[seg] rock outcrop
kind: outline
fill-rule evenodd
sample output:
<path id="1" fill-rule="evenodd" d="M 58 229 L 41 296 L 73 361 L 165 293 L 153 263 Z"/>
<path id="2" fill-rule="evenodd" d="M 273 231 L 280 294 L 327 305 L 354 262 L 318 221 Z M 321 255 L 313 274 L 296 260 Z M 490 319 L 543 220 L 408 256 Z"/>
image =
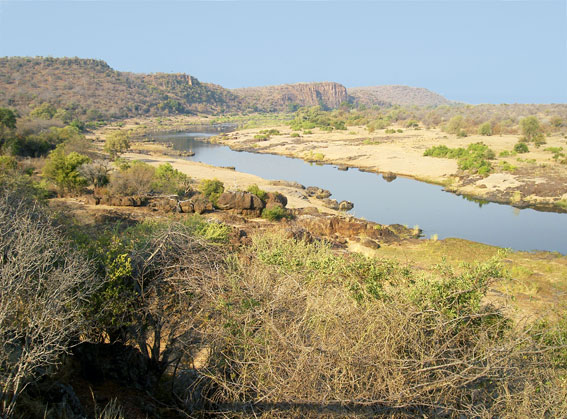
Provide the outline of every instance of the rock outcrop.
<path id="1" fill-rule="evenodd" d="M 247 216 L 260 216 L 262 211 L 265 206 L 264 202 L 257 196 L 251 193 L 238 191 L 240 192 L 223 192 L 218 199 L 217 203 L 218 209 L 231 211 L 235 213 Z"/>
<path id="2" fill-rule="evenodd" d="M 234 89 L 231 91 L 242 98 L 244 103 L 259 110 L 266 111 L 287 111 L 291 105 L 306 106 L 315 106 L 320 105 L 332 109 L 336 108 L 343 102 L 348 100 L 347 90 L 343 85 L 333 82 L 319 82 L 317 83 L 306 83 L 288 84 L 273 86 L 254 87 Z"/>

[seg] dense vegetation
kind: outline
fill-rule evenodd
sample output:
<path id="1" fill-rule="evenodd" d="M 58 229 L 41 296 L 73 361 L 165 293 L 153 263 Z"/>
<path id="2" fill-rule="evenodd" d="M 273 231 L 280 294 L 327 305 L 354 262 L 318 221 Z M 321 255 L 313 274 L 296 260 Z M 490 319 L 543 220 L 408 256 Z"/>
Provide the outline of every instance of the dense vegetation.
<path id="1" fill-rule="evenodd" d="M 565 320 L 548 319 L 544 323 L 514 324 L 504 311 L 485 302 L 490 284 L 509 275 L 500 260 L 462 266 L 441 265 L 429 275 L 389 260 L 337 252 L 324 242 L 309 242 L 285 238 L 279 232 L 256 234 L 251 245 L 235 250 L 227 246 L 230 227 L 194 216 L 124 225 L 111 223 L 86 226 L 53 218 L 49 210 L 41 204 L 28 175 L 14 171 L 0 177 L 0 237 L 2 294 L 0 302 L 0 338 L 2 346 L 1 397 L 3 415 L 18 417 L 67 417 L 113 411 L 114 417 L 128 417 L 126 411 L 153 417 L 180 417 L 209 414 L 292 416 L 344 415 L 355 416 L 452 416 L 561 417 L 567 412 Z M 89 406 L 89 400 L 104 388 L 120 388 L 101 406 Z M 95 393 L 76 398 L 86 379 Z"/>
<path id="2" fill-rule="evenodd" d="M 459 169 L 482 175 L 488 175 L 492 169 L 492 165 L 489 161 L 495 158 L 495 154 L 489 147 L 482 143 L 475 143 L 470 145 L 466 148 L 450 148 L 444 145 L 436 146 L 428 149 L 424 152 L 424 156 L 439 157 L 449 158 L 458 160 L 458 165 Z"/>

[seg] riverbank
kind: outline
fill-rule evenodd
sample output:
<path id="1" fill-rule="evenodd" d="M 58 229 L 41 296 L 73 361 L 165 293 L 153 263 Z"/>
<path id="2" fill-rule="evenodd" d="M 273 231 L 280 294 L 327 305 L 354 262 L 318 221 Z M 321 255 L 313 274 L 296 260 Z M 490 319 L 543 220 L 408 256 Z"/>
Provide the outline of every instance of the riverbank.
<path id="1" fill-rule="evenodd" d="M 397 127 L 396 133 L 387 133 L 384 129 L 369 134 L 365 127 L 349 127 L 347 131 L 336 131 L 328 132 L 315 129 L 305 132 L 294 132 L 288 126 L 278 125 L 269 128 L 280 134 L 268 135 L 261 133 L 267 129 L 244 129 L 211 139 L 237 150 L 280 155 L 336 165 L 344 169 L 351 167 L 371 172 L 406 177 L 443 186 L 447 191 L 475 199 L 512 205 L 516 207 L 558 212 L 567 212 L 567 165 L 556 162 L 550 149 L 558 149 L 565 146 L 566 140 L 558 135 L 546 138 L 547 144 L 537 149 L 531 144 L 529 153 L 517 154 L 512 151 L 519 137 L 512 135 L 490 136 L 471 136 L 462 138 L 442 132 L 438 129 L 404 129 Z M 492 163 L 494 169 L 488 176 L 472 175 L 458 169 L 456 160 L 423 156 L 425 150 L 435 146 L 446 145 L 452 148 L 463 147 L 482 141 L 495 152 L 496 157 Z"/>

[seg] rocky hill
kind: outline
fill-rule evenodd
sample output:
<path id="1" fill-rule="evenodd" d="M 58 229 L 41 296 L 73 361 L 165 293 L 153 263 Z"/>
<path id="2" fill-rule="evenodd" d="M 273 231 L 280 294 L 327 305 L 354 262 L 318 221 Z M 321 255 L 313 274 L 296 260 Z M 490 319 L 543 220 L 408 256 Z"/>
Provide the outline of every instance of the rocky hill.
<path id="1" fill-rule="evenodd" d="M 115 118 L 140 115 L 153 115 L 175 113 L 194 113 L 199 112 L 212 113 L 238 109 L 240 105 L 240 99 L 230 91 L 214 84 L 202 83 L 194 77 L 184 74 L 139 74 L 116 71 L 103 61 L 91 59 L 67 58 L 45 58 L 12 57 L 0 59 L 0 106 L 7 106 L 18 109 L 24 115 L 32 108 L 44 102 L 48 102 L 57 108 L 69 110 L 82 119 Z"/>
<path id="2" fill-rule="evenodd" d="M 303 83 L 233 89 L 234 93 L 242 98 L 244 103 L 249 107 L 257 110 L 270 111 L 284 111 L 288 110 L 294 106 L 314 106 L 321 105 L 329 109 L 336 108 L 343 102 L 348 100 L 347 90 L 343 85 L 333 82 L 319 82 L 317 83 Z"/>
<path id="3" fill-rule="evenodd" d="M 381 86 L 347 89 L 343 85 L 333 82 L 302 83 L 271 86 L 242 88 L 229 90 L 214 84 L 204 83 L 189 75 L 164 73 L 142 74 L 116 71 L 103 61 L 94 59 L 37 57 L 0 57 L 0 105 L 17 109 L 23 116 L 39 105 L 46 102 L 70 119 L 93 120 L 124 117 L 198 113 L 217 114 L 228 112 L 260 111 L 265 112 L 287 111 L 302 106 L 313 106 L 320 105 L 325 108 L 332 109 L 347 101 L 368 105 L 388 105 L 392 104 L 425 106 L 451 104 L 447 99 L 426 89 L 403 86 Z"/>
<path id="4" fill-rule="evenodd" d="M 444 97 L 427 89 L 398 85 L 384 85 L 380 86 L 358 87 L 348 89 L 348 93 L 351 101 L 368 106 L 389 104 L 400 105 L 430 106 L 449 105 L 454 103 Z"/>

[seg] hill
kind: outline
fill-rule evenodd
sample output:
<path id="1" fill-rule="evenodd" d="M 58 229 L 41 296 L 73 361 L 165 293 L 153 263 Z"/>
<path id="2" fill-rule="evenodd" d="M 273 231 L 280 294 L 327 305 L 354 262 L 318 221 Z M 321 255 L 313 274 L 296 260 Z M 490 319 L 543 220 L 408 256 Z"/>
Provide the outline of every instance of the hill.
<path id="1" fill-rule="evenodd" d="M 57 108 L 68 110 L 81 119 L 93 120 L 106 117 L 117 118 L 142 115 L 153 115 L 173 113 L 215 113 L 233 109 L 239 105 L 239 98 L 228 90 L 214 84 L 204 83 L 187 74 L 140 74 L 116 71 L 105 62 L 100 60 L 74 58 L 10 57 L 0 59 L 0 105 L 15 108 L 23 114 L 27 114 L 29 110 L 44 102 L 48 102 Z"/>
<path id="2" fill-rule="evenodd" d="M 42 103 L 49 103 L 62 119 L 67 122 L 76 118 L 89 121 L 113 118 L 178 114 L 221 114 L 227 112 L 245 112 L 250 111 L 273 112 L 289 111 L 302 106 L 320 106 L 330 109 L 337 108 L 341 103 L 349 101 L 356 104 L 388 106 L 392 104 L 426 106 L 451 104 L 449 100 L 426 89 L 403 86 L 381 86 L 346 89 L 343 85 L 333 82 L 302 83 L 232 89 L 226 89 L 218 85 L 202 82 L 188 74 L 175 74 L 163 73 L 145 74 L 116 71 L 102 60 L 76 58 L 26 57 L 2 57 L 0 61 L 0 105 L 16 109 L 24 116 Z"/>
<path id="3" fill-rule="evenodd" d="M 316 83 L 302 83 L 278 85 L 274 86 L 253 87 L 234 89 L 232 91 L 243 99 L 244 103 L 254 110 L 271 111 L 286 111 L 298 106 L 314 106 L 321 105 L 326 108 L 336 108 L 343 102 L 348 100 L 347 90 L 343 85 L 333 82 L 320 82 Z"/>
<path id="4" fill-rule="evenodd" d="M 348 89 L 348 93 L 352 101 L 359 104 L 363 104 L 367 106 L 388 104 L 399 105 L 432 106 L 449 105 L 453 102 L 438 94 L 424 88 L 420 88 L 398 85 L 383 85 L 381 86 L 357 87 Z"/>

